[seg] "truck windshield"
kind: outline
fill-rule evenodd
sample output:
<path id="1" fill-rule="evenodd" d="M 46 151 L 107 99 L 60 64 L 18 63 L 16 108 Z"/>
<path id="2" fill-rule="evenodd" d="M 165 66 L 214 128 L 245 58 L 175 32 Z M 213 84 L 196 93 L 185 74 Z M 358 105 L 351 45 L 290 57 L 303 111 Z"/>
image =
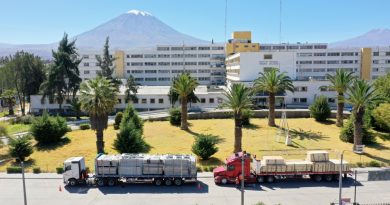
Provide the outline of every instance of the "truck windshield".
<path id="1" fill-rule="evenodd" d="M 69 170 L 71 170 L 71 165 L 69 164 L 64 163 L 64 170 L 65 172 Z"/>

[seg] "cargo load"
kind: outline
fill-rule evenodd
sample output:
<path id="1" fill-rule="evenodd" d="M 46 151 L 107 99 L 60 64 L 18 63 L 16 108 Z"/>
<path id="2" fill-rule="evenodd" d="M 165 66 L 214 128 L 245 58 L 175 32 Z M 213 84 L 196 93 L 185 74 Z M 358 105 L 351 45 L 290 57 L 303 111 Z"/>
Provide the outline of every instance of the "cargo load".
<path id="1" fill-rule="evenodd" d="M 329 153 L 326 151 L 309 151 L 307 152 L 307 156 L 306 160 L 312 162 L 325 162 L 329 161 Z"/>
<path id="2" fill-rule="evenodd" d="M 307 172 L 311 171 L 313 163 L 308 161 L 287 161 L 286 164 L 286 171 L 289 172 Z"/>
<path id="3" fill-rule="evenodd" d="M 264 156 L 262 160 L 262 161 L 264 164 L 265 165 L 285 165 L 285 161 L 284 161 L 283 157 L 279 156 Z"/>
<path id="4" fill-rule="evenodd" d="M 334 168 L 335 171 L 340 171 L 341 163 L 341 161 L 337 159 L 331 159 L 329 160 L 332 164 L 333 162 Z M 347 171 L 351 169 L 351 168 L 347 161 L 343 161 L 342 171 Z"/>

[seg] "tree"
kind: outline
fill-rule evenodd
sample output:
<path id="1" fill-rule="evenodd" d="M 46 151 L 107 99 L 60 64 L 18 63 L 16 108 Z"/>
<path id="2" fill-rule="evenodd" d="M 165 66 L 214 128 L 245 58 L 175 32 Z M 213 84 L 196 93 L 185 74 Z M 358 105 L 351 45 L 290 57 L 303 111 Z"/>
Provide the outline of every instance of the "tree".
<path id="1" fill-rule="evenodd" d="M 80 120 L 81 119 L 80 115 L 81 117 L 81 104 L 78 98 L 76 97 L 77 98 L 73 98 L 70 103 L 72 111 L 74 112 L 77 120 Z"/>
<path id="2" fill-rule="evenodd" d="M 284 73 L 279 73 L 279 71 L 277 68 L 273 68 L 260 74 L 260 77 L 255 80 L 254 82 L 254 86 L 255 90 L 259 91 L 268 92 L 269 97 L 268 102 L 269 111 L 268 120 L 268 125 L 271 126 L 276 126 L 275 121 L 275 97 L 277 93 L 286 92 L 287 90 L 293 92 L 294 92 L 294 86 L 293 86 L 291 78 L 289 77 Z"/>
<path id="3" fill-rule="evenodd" d="M 109 53 L 109 38 L 107 35 L 103 50 L 103 54 L 102 57 L 98 55 L 97 54 L 96 59 L 101 69 L 101 70 L 97 72 L 98 76 L 104 77 L 110 80 L 115 86 L 119 91 L 119 87 L 122 83 L 121 81 L 113 76 L 115 69 L 114 63 L 116 59 Z"/>
<path id="4" fill-rule="evenodd" d="M 232 152 L 238 152 L 242 151 L 242 122 L 243 118 L 242 114 L 244 110 L 250 109 L 251 105 L 251 100 L 250 98 L 251 94 L 251 90 L 243 84 L 233 84 L 232 88 L 227 89 L 224 94 L 227 100 L 227 101 L 222 104 L 222 107 L 226 107 L 232 109 L 235 125 L 234 134 L 235 138 L 234 147 L 234 151 Z"/>
<path id="5" fill-rule="evenodd" d="M 59 105 L 59 111 L 62 112 L 62 105 L 65 99 L 68 98 L 72 95 L 72 100 L 75 96 L 80 87 L 81 79 L 79 76 L 79 70 L 78 66 L 82 60 L 78 58 L 77 50 L 75 46 L 75 40 L 70 42 L 69 42 L 67 33 L 65 33 L 62 40 L 60 41 L 59 46 L 57 51 L 52 51 L 54 62 L 50 67 L 48 73 L 47 80 L 41 85 L 41 89 L 43 92 L 42 100 L 44 100 L 47 95 L 51 100 L 55 99 Z"/>
<path id="6" fill-rule="evenodd" d="M 350 86 L 355 77 L 354 77 L 352 72 L 348 72 L 343 69 L 337 69 L 335 74 L 333 75 L 328 74 L 326 75 L 331 84 L 332 85 L 328 86 L 330 88 L 334 90 L 338 93 L 337 100 L 337 114 L 336 116 L 337 120 L 336 125 L 340 127 L 344 126 L 343 125 L 343 116 L 344 104 L 345 98 L 344 100 L 344 95 Z"/>
<path id="7" fill-rule="evenodd" d="M 65 119 L 59 116 L 52 117 L 46 112 L 45 111 L 41 117 L 37 117 L 33 122 L 31 126 L 30 131 L 34 137 L 35 140 L 41 145 L 46 145 L 48 144 L 60 142 L 68 130 L 67 124 Z"/>
<path id="8" fill-rule="evenodd" d="M 131 74 L 127 80 L 126 84 L 125 97 L 126 101 L 132 100 L 130 101 L 136 101 L 138 99 L 136 95 L 138 91 L 138 86 L 136 82 L 135 81 L 134 77 Z"/>
<path id="9" fill-rule="evenodd" d="M 390 73 L 385 74 L 387 75 L 381 76 L 374 81 L 374 86 L 377 93 L 384 98 L 385 98 L 386 101 L 390 103 Z"/>
<path id="10" fill-rule="evenodd" d="M 33 149 L 32 145 L 30 141 L 30 136 L 22 136 L 24 137 L 10 138 L 9 149 L 9 153 L 12 157 L 16 158 L 17 161 L 25 161 L 25 159 L 33 153 Z"/>
<path id="11" fill-rule="evenodd" d="M 316 98 L 313 104 L 309 106 L 310 113 L 312 117 L 314 117 L 316 121 L 322 122 L 326 121 L 326 120 L 329 116 L 330 118 L 331 112 L 329 105 L 325 96 L 320 96 Z"/>
<path id="12" fill-rule="evenodd" d="M 97 153 L 104 153 L 104 149 L 103 132 L 107 127 L 108 120 L 108 116 L 114 109 L 114 107 L 117 102 L 117 91 L 114 85 L 110 81 L 103 77 L 98 77 L 82 83 L 80 87 L 80 96 L 81 108 L 89 114 L 91 123 L 91 128 L 96 131 L 96 136 L 97 140 L 96 143 L 97 149 Z"/>
<path id="13" fill-rule="evenodd" d="M 372 104 L 380 101 L 383 99 L 378 95 L 370 84 L 363 80 L 355 80 L 352 85 L 347 91 L 348 98 L 345 100 L 353 106 L 352 113 L 354 117 L 354 149 L 358 145 L 362 145 L 363 121 L 363 117 L 365 113 L 366 108 L 367 108 Z"/>
<path id="14" fill-rule="evenodd" d="M 14 111 L 13 108 L 16 102 L 16 91 L 13 89 L 7 89 L 9 90 L 5 90 L 2 94 L 1 97 L 6 103 L 8 105 L 9 115 L 14 115 Z"/>
<path id="15" fill-rule="evenodd" d="M 181 102 L 181 111 L 182 109 L 181 116 L 181 129 L 186 130 L 188 130 L 187 113 L 188 112 L 187 107 L 189 95 L 193 92 L 198 85 L 198 83 L 196 79 L 191 77 L 189 73 L 182 73 L 175 78 L 173 85 L 173 91 L 177 93 Z"/>
<path id="16" fill-rule="evenodd" d="M 136 111 L 132 105 L 130 104 L 128 104 L 125 111 L 124 110 L 123 116 L 120 123 L 120 127 L 122 127 L 129 123 L 133 123 L 136 129 L 138 129 L 140 132 L 142 136 L 143 132 L 143 121 L 138 115 Z"/>
<path id="17" fill-rule="evenodd" d="M 218 147 L 216 147 L 217 143 L 218 145 L 222 140 L 217 136 L 200 134 L 199 136 L 195 136 L 195 140 L 193 145 L 192 146 L 192 152 L 196 155 L 203 159 L 203 160 L 207 160 L 218 151 Z"/>

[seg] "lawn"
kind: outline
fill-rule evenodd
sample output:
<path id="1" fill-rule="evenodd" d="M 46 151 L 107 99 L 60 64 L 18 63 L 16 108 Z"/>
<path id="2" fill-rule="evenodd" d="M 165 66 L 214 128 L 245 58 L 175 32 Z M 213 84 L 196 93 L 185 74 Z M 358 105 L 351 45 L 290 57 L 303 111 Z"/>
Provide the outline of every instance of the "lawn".
<path id="1" fill-rule="evenodd" d="M 293 146 L 286 146 L 283 142 L 283 136 L 278 143 L 277 138 L 278 129 L 268 127 L 266 119 L 252 119 L 253 125 L 243 130 L 243 149 L 260 157 L 264 155 L 281 155 L 288 159 L 305 159 L 306 149 L 327 149 L 331 154 L 331 158 L 335 158 L 339 150 L 352 150 L 352 144 L 341 142 L 338 137 L 339 135 L 339 128 L 335 126 L 334 122 L 323 124 L 316 122 L 312 119 L 308 118 L 302 118 L 298 119 L 288 119 L 288 123 L 293 136 Z M 219 146 L 219 152 L 215 154 L 213 159 L 203 162 L 199 160 L 199 166 L 214 166 L 223 163 L 224 159 L 231 154 L 233 147 L 234 140 L 233 133 L 233 120 L 229 119 L 212 119 L 208 120 L 191 120 L 190 132 L 183 131 L 178 127 L 173 127 L 167 121 L 157 122 L 145 122 L 144 131 L 145 140 L 152 146 L 150 153 L 191 153 L 191 146 L 193 142 L 193 136 L 201 133 L 218 135 L 225 140 Z M 86 156 L 87 166 L 93 169 L 93 160 L 96 155 L 95 133 L 91 130 L 78 130 L 67 134 L 69 141 L 65 141 L 60 145 L 48 148 L 37 148 L 29 161 L 32 167 L 37 166 L 44 171 L 55 172 L 55 167 L 62 166 L 63 161 L 67 158 L 73 156 Z M 354 163 L 359 162 L 367 162 L 374 160 L 383 163 L 390 164 L 390 134 L 376 133 L 377 142 L 373 145 L 365 148 L 366 155 L 358 155 L 351 152 L 345 152 L 345 159 L 350 162 Z M 111 125 L 104 133 L 106 152 L 112 154 L 117 152 L 112 148 L 112 144 L 116 136 L 116 132 Z M 5 158 L 7 148 L 0 148 L 0 157 Z M 0 171 L 4 171 L 6 167 L 13 163 L 9 162 L 4 165 L 0 166 Z"/>
<path id="2" fill-rule="evenodd" d="M 3 126 L 7 127 L 7 131 L 9 135 L 15 134 L 16 133 L 25 132 L 29 131 L 29 130 L 31 126 L 32 125 L 26 124 L 12 124 L 8 122 L 1 122 L 0 125 L 5 125 Z"/>

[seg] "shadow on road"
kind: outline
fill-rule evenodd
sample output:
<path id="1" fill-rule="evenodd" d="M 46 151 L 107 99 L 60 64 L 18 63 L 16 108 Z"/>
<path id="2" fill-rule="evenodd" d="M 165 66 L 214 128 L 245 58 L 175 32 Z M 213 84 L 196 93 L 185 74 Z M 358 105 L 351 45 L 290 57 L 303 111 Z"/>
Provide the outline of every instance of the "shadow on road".
<path id="1" fill-rule="evenodd" d="M 112 187 L 104 186 L 106 187 L 90 186 L 82 185 L 73 187 L 65 186 L 65 190 L 70 193 L 81 194 L 87 194 L 90 189 L 97 189 L 104 194 L 140 194 L 144 193 L 153 194 L 163 194 L 170 193 L 175 194 L 196 193 L 201 194 L 208 193 L 209 189 L 208 185 L 200 181 L 196 183 L 185 184 L 179 187 L 177 186 L 156 186 L 152 184 L 122 184 Z"/>

